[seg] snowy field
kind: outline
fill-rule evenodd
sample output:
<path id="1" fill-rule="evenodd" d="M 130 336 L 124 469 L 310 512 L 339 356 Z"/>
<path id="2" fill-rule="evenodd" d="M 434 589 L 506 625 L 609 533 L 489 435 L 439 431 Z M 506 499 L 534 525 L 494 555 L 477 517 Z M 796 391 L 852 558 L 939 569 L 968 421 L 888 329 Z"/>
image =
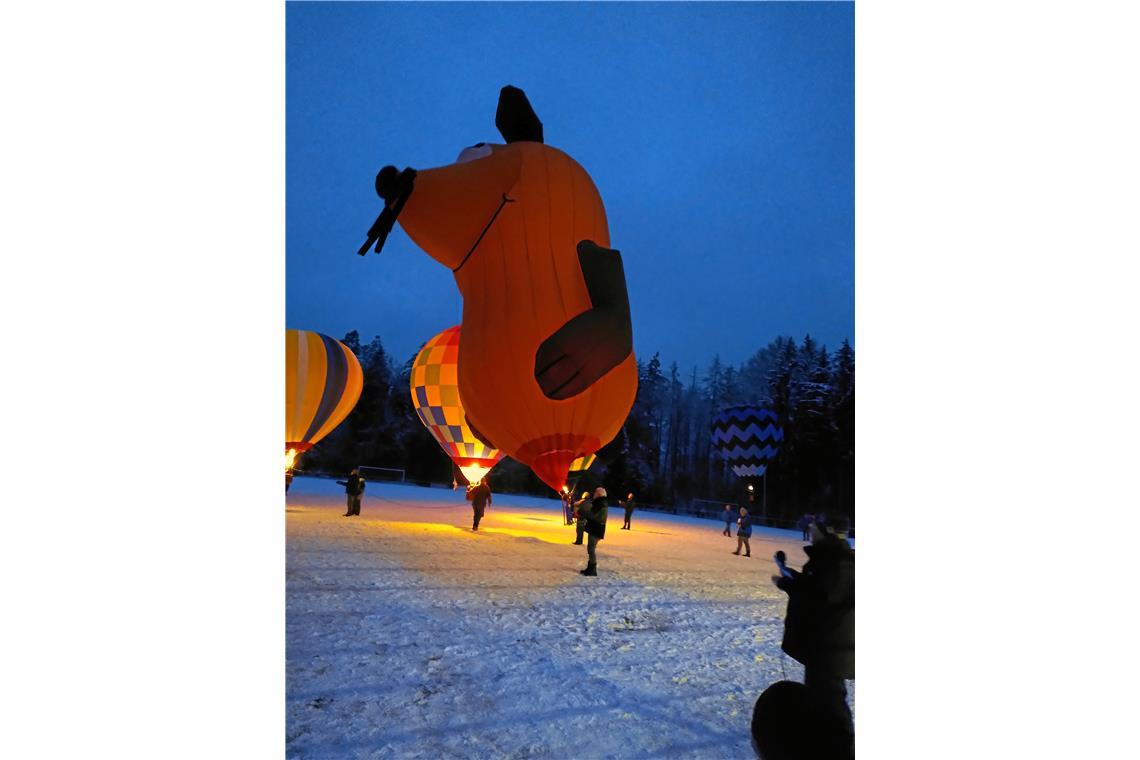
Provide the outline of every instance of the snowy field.
<path id="1" fill-rule="evenodd" d="M 332 481 L 297 477 L 287 497 L 287 755 L 291 758 L 358 757 L 393 758 L 754 758 L 748 731 L 752 705 L 763 688 L 782 678 L 802 680 L 802 667 L 779 650 L 786 596 L 771 584 L 774 551 L 782 548 L 795 568 L 805 561 L 797 531 L 754 528 L 751 559 L 732 555 L 737 539 L 721 536 L 722 522 L 636 511 L 630 531 L 620 530 L 623 510 L 612 506 L 605 539 L 599 543 L 598 578 L 584 578 L 585 546 L 573 546 L 574 528 L 563 524 L 558 501 L 497 494 L 477 533 L 471 531 L 471 510 L 461 491 L 370 482 L 360 517 L 346 518 L 343 489 Z"/>

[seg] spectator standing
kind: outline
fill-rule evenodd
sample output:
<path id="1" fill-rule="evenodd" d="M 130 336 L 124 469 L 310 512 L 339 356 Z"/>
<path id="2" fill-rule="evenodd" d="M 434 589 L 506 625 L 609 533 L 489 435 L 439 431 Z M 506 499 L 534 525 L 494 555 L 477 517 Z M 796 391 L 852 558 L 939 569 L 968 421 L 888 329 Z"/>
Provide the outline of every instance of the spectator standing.
<path id="1" fill-rule="evenodd" d="M 364 492 L 366 483 L 364 478 L 360 476 L 358 468 L 353 468 L 349 476 L 346 481 L 335 481 L 340 485 L 345 486 L 347 507 L 347 510 L 344 516 L 359 516 L 360 514 L 362 496 Z"/>
<path id="2" fill-rule="evenodd" d="M 731 537 L 731 527 L 736 520 L 736 516 L 729 504 L 725 504 L 724 512 L 722 514 L 722 518 L 725 524 L 723 535 Z"/>
<path id="3" fill-rule="evenodd" d="M 622 529 L 631 529 L 631 517 L 635 509 L 635 501 L 632 492 L 627 494 L 626 500 L 622 502 L 618 502 L 624 507 L 624 521 Z"/>
<path id="4" fill-rule="evenodd" d="M 750 549 L 749 540 L 752 530 L 751 521 L 751 517 L 746 507 L 740 507 L 740 517 L 737 522 L 738 528 L 737 533 L 738 545 L 734 555 L 740 555 L 742 545 L 745 550 L 745 556 L 750 558 Z"/>

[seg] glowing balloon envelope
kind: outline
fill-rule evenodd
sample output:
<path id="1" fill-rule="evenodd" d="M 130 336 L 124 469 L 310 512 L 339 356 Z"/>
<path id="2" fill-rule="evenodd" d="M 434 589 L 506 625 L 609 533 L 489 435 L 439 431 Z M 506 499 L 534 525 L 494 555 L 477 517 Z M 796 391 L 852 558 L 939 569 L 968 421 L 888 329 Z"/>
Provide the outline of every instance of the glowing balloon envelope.
<path id="1" fill-rule="evenodd" d="M 714 417 L 712 425 L 712 446 L 729 464 L 735 474 L 741 477 L 758 477 L 764 474 L 767 466 L 777 456 L 779 444 L 783 441 L 784 433 L 778 422 L 778 416 L 772 411 L 751 405 L 741 405 L 724 409 Z"/>
<path id="2" fill-rule="evenodd" d="M 586 171 L 566 153 L 542 143 L 542 127 L 521 90 L 507 86 L 501 93 L 496 123 L 508 144 L 480 144 L 463 151 L 455 164 L 416 172 L 385 167 L 377 179 L 377 189 L 386 200 L 387 226 L 397 218 L 414 242 L 452 271 L 463 297 L 463 344 L 459 351 L 458 377 L 468 421 L 485 441 L 528 466 L 555 491 L 563 487 L 571 461 L 590 454 L 615 437 L 633 405 L 638 383 L 625 278 L 620 254 L 610 248 L 608 225 L 600 194 Z"/>
<path id="3" fill-rule="evenodd" d="M 413 404 L 421 420 L 470 483 L 478 483 L 504 455 L 486 444 L 473 433 L 465 418 L 464 408 L 460 401 L 457 366 L 460 341 L 460 325 L 444 331 L 427 342 L 414 360 L 411 377 L 411 393 Z"/>
<path id="4" fill-rule="evenodd" d="M 286 469 L 290 469 L 298 456 L 306 451 L 339 425 L 352 410 L 359 399 L 363 385 L 363 373 L 357 357 L 342 343 L 325 335 L 310 331 L 286 330 L 286 434 L 285 439 Z"/>

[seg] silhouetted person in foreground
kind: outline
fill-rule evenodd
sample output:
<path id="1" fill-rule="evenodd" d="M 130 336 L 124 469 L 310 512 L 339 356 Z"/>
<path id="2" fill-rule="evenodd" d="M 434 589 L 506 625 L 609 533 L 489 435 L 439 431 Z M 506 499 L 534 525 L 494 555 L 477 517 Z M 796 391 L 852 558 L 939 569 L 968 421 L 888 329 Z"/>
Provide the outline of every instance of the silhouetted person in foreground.
<path id="1" fill-rule="evenodd" d="M 622 529 L 631 529 L 631 517 L 635 509 L 635 502 L 633 493 L 628 493 L 625 501 L 619 502 L 624 507 L 624 521 Z"/>
<path id="2" fill-rule="evenodd" d="M 734 555 L 740 555 L 742 546 L 745 550 L 744 557 L 750 557 L 750 546 L 749 541 L 752 530 L 750 513 L 746 507 L 740 507 L 740 516 L 737 522 L 738 528 L 737 532 L 738 544 Z"/>
<path id="3" fill-rule="evenodd" d="M 286 483 L 285 490 L 287 494 L 292 483 L 294 478 L 294 474 L 292 470 L 288 470 L 286 473 Z"/>
<path id="4" fill-rule="evenodd" d="M 777 553 L 776 560 L 782 575 L 772 577 L 777 586 L 789 594 L 782 650 L 805 666 L 805 685 L 818 711 L 841 723 L 853 739 L 854 732 L 852 718 L 846 700 L 846 680 L 855 678 L 854 636 L 855 574 L 854 552 L 846 541 L 846 525 L 817 516 L 811 528 L 813 543 L 803 549 L 809 558 L 801 573 L 786 567 L 782 551 Z"/>
<path id="5" fill-rule="evenodd" d="M 364 478 L 359 475 L 358 468 L 353 468 L 350 475 L 346 481 L 335 481 L 339 484 L 345 486 L 347 500 L 347 510 L 344 516 L 359 516 L 360 512 L 362 496 L 364 492 L 366 483 Z"/>
<path id="6" fill-rule="evenodd" d="M 726 504 L 724 511 L 721 516 L 725 524 L 724 532 L 721 534 L 726 536 L 731 537 L 731 528 L 736 519 L 736 515 L 732 509 L 731 505 Z"/>
<path id="7" fill-rule="evenodd" d="M 492 502 L 492 492 L 485 478 L 476 484 L 468 486 L 466 493 L 467 500 L 471 501 L 473 510 L 473 525 L 472 530 L 477 532 L 481 520 L 484 515 L 485 510 Z"/>
<path id="8" fill-rule="evenodd" d="M 597 576 L 596 564 L 597 566 L 596 548 L 598 541 L 604 539 L 608 507 L 607 500 L 607 493 L 603 487 L 598 487 L 595 491 L 592 503 L 585 509 L 586 523 L 586 531 L 589 537 L 587 541 L 588 561 L 587 567 L 579 572 L 583 575 L 590 576 Z"/>
<path id="9" fill-rule="evenodd" d="M 752 716 L 751 729 L 753 748 L 762 760 L 847 760 L 853 756 L 853 745 L 845 725 L 836 717 L 820 711 L 805 685 L 790 681 L 779 681 L 766 689 L 756 701 Z"/>

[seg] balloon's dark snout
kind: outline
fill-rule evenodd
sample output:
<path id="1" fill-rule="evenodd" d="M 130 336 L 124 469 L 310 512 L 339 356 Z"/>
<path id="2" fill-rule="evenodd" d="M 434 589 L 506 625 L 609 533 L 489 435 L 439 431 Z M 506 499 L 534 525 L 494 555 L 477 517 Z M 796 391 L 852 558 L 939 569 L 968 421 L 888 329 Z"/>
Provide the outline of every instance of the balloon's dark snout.
<path id="1" fill-rule="evenodd" d="M 397 192 L 397 179 L 399 176 L 399 171 L 395 166 L 389 165 L 382 168 L 375 177 L 375 188 L 377 195 L 387 202 L 392 200 L 395 196 Z"/>

